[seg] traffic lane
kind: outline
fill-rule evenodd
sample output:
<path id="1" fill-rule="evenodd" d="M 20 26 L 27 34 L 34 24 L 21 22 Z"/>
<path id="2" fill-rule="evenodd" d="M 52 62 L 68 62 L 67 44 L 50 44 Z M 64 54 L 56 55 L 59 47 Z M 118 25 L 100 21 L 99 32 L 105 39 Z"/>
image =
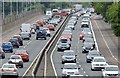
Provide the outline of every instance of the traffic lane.
<path id="1" fill-rule="evenodd" d="M 63 67 L 63 64 L 62 64 L 62 55 L 63 55 L 63 52 L 62 51 L 57 51 L 57 45 L 55 46 L 55 49 L 53 53 L 53 56 L 52 55 L 53 62 L 56 70 L 56 72 L 58 76 L 62 76 L 62 69 L 61 69 Z M 76 43 L 75 42 L 76 41 L 76 38 L 73 37 L 73 40 L 72 40 L 72 46 L 71 46 L 71 49 L 73 49 L 74 51 L 76 52 L 77 55 L 79 55 L 77 54 L 77 51 L 75 51 L 76 49 L 73 48 L 76 48 Z M 84 73 L 83 70 L 81 69 L 79 71 L 81 75 L 84 75 Z M 73 34 L 73 36 L 77 34 Z M 73 30 L 73 31 L 76 31 L 76 30 Z M 77 58 L 77 61 L 78 61 L 78 58 Z M 77 65 L 80 66 L 80 65 Z M 77 63 L 79 63 L 77 62 Z M 76 28 L 75 28 L 76 29 Z M 78 37 L 78 36 L 77 36 Z M 77 43 L 78 44 L 78 43 Z M 75 47 L 74 46 L 75 46 Z M 78 57 L 78 56 L 77 56 Z"/>
<path id="2" fill-rule="evenodd" d="M 39 53 L 49 40 L 54 34 L 59 27 L 59 24 L 58 24 L 55 29 L 57 29 L 55 31 L 51 31 L 51 37 L 47 37 L 47 40 L 43 40 L 43 39 L 36 40 L 36 38 L 34 37 L 30 44 L 24 48 L 29 52 L 30 56 L 30 61 L 27 63 L 28 62 L 24 63 L 24 69 L 21 68 L 17 71 L 19 71 L 19 75 L 22 76 L 25 72 L 34 59 Z M 61 21 L 60 23 L 62 23 Z M 23 71 L 24 71 L 24 72 L 23 73 Z"/>
<path id="3" fill-rule="evenodd" d="M 101 22 L 99 22 L 100 20 L 92 20 L 93 30 L 94 30 L 97 42 L 99 47 L 99 50 L 100 50 L 101 54 L 103 54 L 104 57 L 105 57 L 108 63 L 108 64 L 115 64 L 118 65 L 118 63 L 117 63 L 116 59 L 113 57 L 113 55 L 111 54 L 111 52 L 114 53 L 114 54 L 117 53 L 117 49 L 116 46 L 114 45 L 114 43 L 112 43 L 112 41 L 110 40 L 110 38 L 108 38 L 109 36 L 107 34 L 104 33 L 101 33 L 101 31 L 103 32 L 104 31 L 105 32 L 105 31 L 108 31 L 104 29 L 105 28 L 104 25 Z M 106 36 L 106 39 L 103 37 Z M 108 46 L 108 42 L 110 46 Z M 99 29 L 100 27 L 102 30 Z M 119 55 L 116 55 L 116 57 Z M 113 52 L 112 50 L 114 50 Z M 110 47 L 110 46 L 112 46 Z M 106 40 L 107 39 L 107 40 Z"/>
<path id="4" fill-rule="evenodd" d="M 56 30 L 57 30 L 59 26 L 60 25 L 56 26 L 55 30 L 56 29 L 55 31 L 50 31 L 51 33 L 51 37 L 47 37 L 47 40 L 41 40 L 43 39 L 36 40 L 35 37 L 36 35 L 35 34 L 33 35 L 32 36 L 30 40 L 23 40 L 24 46 L 20 46 L 20 48 L 14 48 L 14 50 L 20 49 L 18 50 L 25 49 L 29 52 L 30 56 L 30 61 L 29 62 L 25 62 L 24 64 L 24 68 L 19 68 L 18 72 L 19 70 L 19 74 L 21 77 L 32 62 L 37 55 L 40 51 L 41 49 L 42 51 L 42 49 L 50 38 L 52 37 Z M 8 57 L 2 60 L 2 63 L 1 66 L 2 64 L 7 62 L 9 58 L 13 53 L 6 53 L 6 57 Z M 28 43 L 29 43 L 29 44 L 28 45 Z M 23 71 L 24 71 L 24 72 L 23 73 Z"/>
<path id="5" fill-rule="evenodd" d="M 100 77 L 101 75 L 101 71 L 91 71 L 91 63 L 86 63 L 86 54 L 84 53 L 82 53 L 82 48 L 83 50 L 82 45 L 82 40 L 79 39 L 79 36 L 82 30 L 80 26 L 81 26 L 81 24 L 82 20 L 81 22 L 82 18 L 80 17 L 77 24 L 75 28 L 75 31 L 73 31 L 73 35 L 72 48 L 75 52 L 76 50 L 77 55 L 77 59 L 80 66 L 81 66 L 81 70 L 83 70 L 84 76 L 95 77 Z"/>

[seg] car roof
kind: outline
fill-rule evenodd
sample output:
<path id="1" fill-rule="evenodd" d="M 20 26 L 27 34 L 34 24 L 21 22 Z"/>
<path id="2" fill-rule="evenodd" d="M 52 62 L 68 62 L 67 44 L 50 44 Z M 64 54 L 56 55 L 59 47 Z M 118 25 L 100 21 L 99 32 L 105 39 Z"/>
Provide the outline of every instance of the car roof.
<path id="1" fill-rule="evenodd" d="M 66 63 L 63 65 L 78 65 L 75 63 Z"/>
<path id="2" fill-rule="evenodd" d="M 94 57 L 94 59 L 98 59 L 99 58 L 105 59 L 105 58 L 101 56 L 96 56 L 98 57 Z"/>
<path id="3" fill-rule="evenodd" d="M 74 52 L 74 50 L 64 50 L 64 52 Z"/>

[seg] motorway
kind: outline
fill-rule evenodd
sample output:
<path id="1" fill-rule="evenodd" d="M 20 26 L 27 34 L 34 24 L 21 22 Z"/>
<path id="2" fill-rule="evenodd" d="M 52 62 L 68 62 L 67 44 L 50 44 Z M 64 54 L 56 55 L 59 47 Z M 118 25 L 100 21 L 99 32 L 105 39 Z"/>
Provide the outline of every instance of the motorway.
<path id="1" fill-rule="evenodd" d="M 81 31 L 81 27 L 80 29 L 81 23 L 81 19 L 80 17 L 76 26 L 75 25 L 75 30 L 73 30 L 73 37 L 71 50 L 74 50 L 77 56 L 77 61 L 78 65 L 82 68 L 79 71 L 81 75 L 86 76 L 88 76 L 92 78 L 101 77 L 102 75 L 101 71 L 91 71 L 91 65 L 90 63 L 86 63 L 86 54 L 83 54 L 82 51 L 82 43 L 79 39 L 79 35 Z M 110 40 L 108 37 L 106 37 L 107 41 L 107 42 L 105 42 L 106 40 L 104 40 L 104 36 L 103 38 L 101 34 L 100 33 L 99 28 L 100 26 L 103 30 L 105 26 L 104 27 L 105 23 L 104 24 L 102 20 L 102 23 L 101 20 L 93 20 L 94 17 L 95 19 L 95 14 L 92 18 L 92 21 L 93 29 L 95 33 L 95 35 L 97 42 L 100 53 L 106 58 L 108 64 L 114 64 L 118 65 L 118 60 L 117 62 L 115 58 L 117 58 L 118 54 L 118 50 L 116 46 L 117 45 L 111 45 L 113 44 L 111 40 L 110 42 L 111 38 Z M 63 67 L 61 55 L 63 55 L 63 52 L 58 52 L 57 50 L 57 46 L 56 46 L 53 51 L 52 58 L 54 64 L 53 67 L 54 68 L 56 69 L 54 70 L 57 76 L 62 76 L 62 70 L 61 68 Z M 114 53 L 112 56 L 112 52 Z M 110 49 L 109 47 L 110 45 Z M 108 43 L 110 44 L 107 44 Z"/>
<path id="2" fill-rule="evenodd" d="M 106 32 L 107 28 L 108 30 L 106 23 L 105 23 L 101 20 L 99 20 L 93 19 L 94 18 L 96 17 L 94 15 L 93 18 L 92 18 L 92 23 L 93 29 L 95 33 L 95 35 L 97 42 L 100 53 L 102 53 L 102 55 L 106 58 L 107 62 L 107 63 L 112 64 L 118 64 L 118 47 L 115 46 L 118 46 L 117 42 L 113 42 L 110 36 L 110 38 L 107 36 L 109 36 Z M 82 51 L 82 42 L 83 41 L 79 40 L 79 35 L 81 32 L 81 27 L 80 29 L 81 23 L 81 17 L 80 17 L 77 24 L 76 23 L 75 30 L 73 30 L 73 38 L 71 43 L 72 43 L 71 51 L 72 50 L 74 50 L 76 52 L 77 58 L 77 62 L 81 69 L 79 70 L 81 75 L 86 76 L 88 76 L 92 78 L 94 77 L 96 78 L 96 76 L 99 77 L 102 75 L 101 71 L 91 71 L 91 65 L 90 63 L 86 63 L 86 54 L 83 54 Z M 32 35 L 31 40 L 24 40 L 24 46 L 22 46 L 18 49 L 25 49 L 29 52 L 30 56 L 30 60 L 29 62 L 25 62 L 24 64 L 24 68 L 18 68 L 19 74 L 21 76 L 23 75 L 29 66 L 37 55 L 45 45 L 50 38 L 48 36 L 47 40 L 35 40 L 35 35 Z M 63 52 L 58 52 L 56 47 L 55 47 L 52 53 L 52 58 L 55 70 L 54 70 L 57 76 L 62 76 L 62 70 L 63 64 L 61 63 L 62 59 L 61 61 L 61 55 L 63 55 Z M 9 57 L 13 54 L 11 53 L 6 53 L 6 58 L 2 60 L 1 59 L 2 63 L 0 63 L 0 66 L 4 63 L 8 61 Z M 55 32 L 56 31 L 51 31 L 52 36 Z M 16 30 L 17 34 L 20 32 Z M 38 71 L 37 76 L 39 76 L 39 72 Z M 59 27 L 58 25 L 56 29 Z M 40 71 L 39 68 L 38 70 Z M 16 50 L 15 48 L 14 50 Z"/>
<path id="3" fill-rule="evenodd" d="M 30 61 L 28 62 L 24 62 L 24 67 L 22 68 L 18 68 L 19 76 L 23 76 L 23 75 L 32 62 L 42 49 L 52 36 L 55 32 L 56 31 L 51 31 L 51 37 L 47 37 L 47 40 L 41 40 L 43 39 L 37 40 L 35 38 L 35 34 L 33 34 L 30 40 L 23 40 L 23 44 L 25 45 L 21 46 L 19 47 L 21 48 L 15 48 L 14 50 L 20 49 L 24 49 L 28 51 L 30 57 Z M 13 53 L 6 53 L 6 58 L 5 59 L 1 59 L 0 67 L 3 66 L 1 65 L 5 63 L 8 62 L 8 60 Z M 15 30 L 14 33 L 10 34 L 8 34 L 5 36 L 3 37 L 6 37 L 4 41 L 6 41 L 15 34 L 19 34 L 19 31 L 17 30 Z M 34 23 L 32 22 L 36 20 L 39 19 L 41 18 L 37 17 L 37 19 L 36 18 L 33 20 L 28 21 L 30 22 L 25 22 L 28 23 Z M 57 29 L 59 26 L 60 25 L 56 26 L 55 30 L 57 30 Z"/>

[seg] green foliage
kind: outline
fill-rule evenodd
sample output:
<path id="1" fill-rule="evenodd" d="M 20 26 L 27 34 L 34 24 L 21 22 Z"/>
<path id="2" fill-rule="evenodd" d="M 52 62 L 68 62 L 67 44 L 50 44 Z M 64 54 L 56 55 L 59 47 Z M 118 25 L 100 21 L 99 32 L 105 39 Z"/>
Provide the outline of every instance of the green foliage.
<path id="1" fill-rule="evenodd" d="M 116 36 L 120 36 L 120 24 L 112 24 L 112 27 L 113 31 Z"/>

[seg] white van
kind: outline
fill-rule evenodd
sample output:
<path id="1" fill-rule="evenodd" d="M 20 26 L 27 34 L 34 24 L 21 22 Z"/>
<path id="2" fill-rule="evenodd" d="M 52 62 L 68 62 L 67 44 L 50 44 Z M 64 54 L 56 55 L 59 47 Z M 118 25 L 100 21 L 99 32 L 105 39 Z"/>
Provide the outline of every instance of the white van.
<path id="1" fill-rule="evenodd" d="M 31 24 L 22 24 L 21 29 L 20 27 L 21 33 L 20 34 L 23 39 L 27 39 L 25 38 L 30 39 L 31 35 L 32 27 L 31 29 Z"/>

